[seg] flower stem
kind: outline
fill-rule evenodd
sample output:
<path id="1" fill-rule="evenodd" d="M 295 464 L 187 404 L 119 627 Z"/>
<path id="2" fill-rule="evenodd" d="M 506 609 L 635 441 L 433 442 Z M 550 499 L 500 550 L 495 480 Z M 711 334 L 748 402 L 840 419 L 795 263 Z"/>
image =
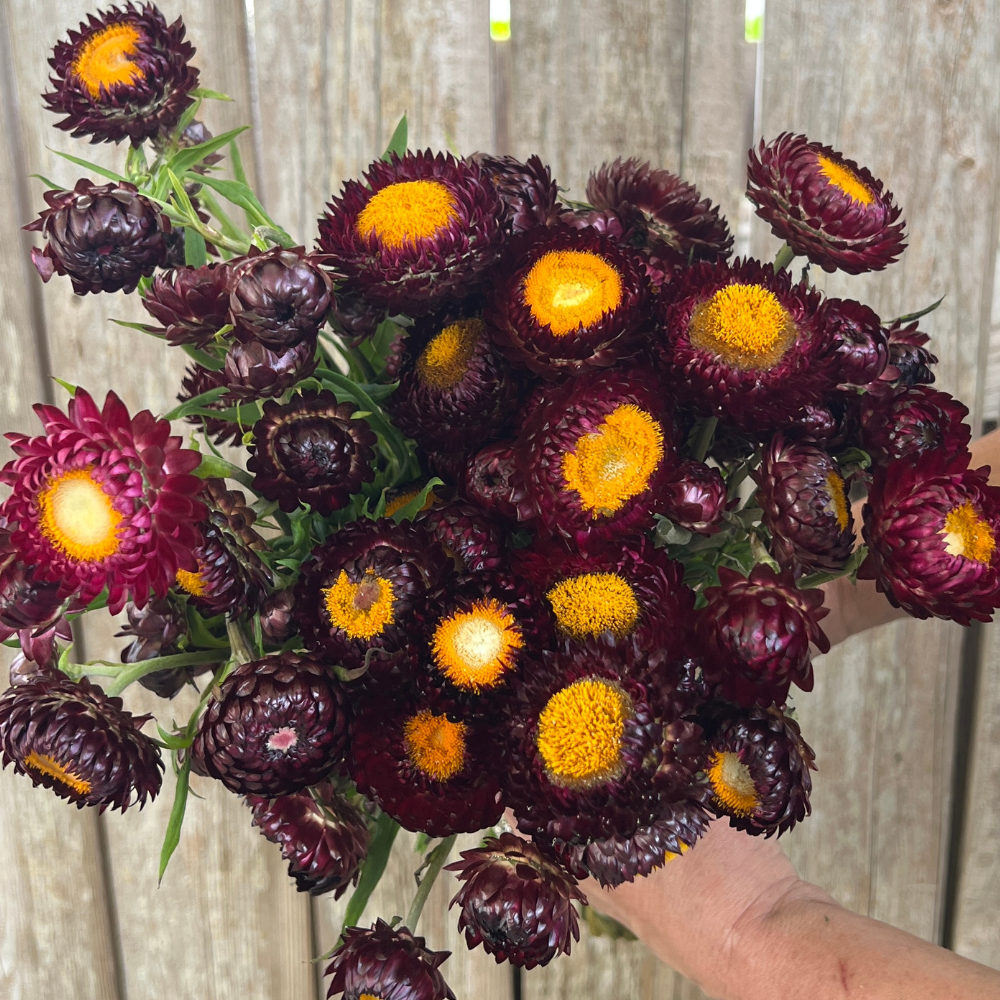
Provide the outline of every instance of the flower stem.
<path id="1" fill-rule="evenodd" d="M 435 847 L 428 857 L 427 869 L 420 883 L 416 894 L 406 916 L 405 925 L 411 933 L 415 932 L 416 927 L 425 904 L 436 879 L 453 848 L 457 836 L 453 834 Z"/>
<path id="2" fill-rule="evenodd" d="M 106 692 L 110 696 L 117 696 L 129 685 L 147 675 L 161 670 L 217 662 L 225 657 L 225 653 L 218 650 L 205 650 L 159 657 L 124 666 L 115 676 L 114 682 L 109 685 Z M 104 671 L 98 670 L 93 672 L 95 676 L 108 676 Z M 89 675 L 91 671 L 85 668 L 82 672 Z M 103 661 L 96 661 L 106 666 L 110 665 Z"/>
<path id="3" fill-rule="evenodd" d="M 699 462 L 703 462 L 712 443 L 718 422 L 718 418 L 713 416 L 704 419 L 699 429 L 699 433 L 694 446 L 694 458 Z"/>
<path id="4" fill-rule="evenodd" d="M 236 661 L 240 664 L 248 663 L 256 659 L 250 640 L 241 624 L 233 619 L 227 619 L 226 626 L 233 655 Z"/>
<path id="5" fill-rule="evenodd" d="M 796 255 L 791 246 L 787 242 L 782 245 L 777 254 L 774 263 L 774 269 L 776 273 L 787 268 Z"/>

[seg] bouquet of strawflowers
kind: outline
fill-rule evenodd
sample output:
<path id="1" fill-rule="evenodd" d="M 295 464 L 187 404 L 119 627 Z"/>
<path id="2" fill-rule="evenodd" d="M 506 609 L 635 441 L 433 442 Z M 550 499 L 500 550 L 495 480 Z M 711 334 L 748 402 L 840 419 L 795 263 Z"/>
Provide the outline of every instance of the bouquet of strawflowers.
<path id="1" fill-rule="evenodd" d="M 627 158 L 591 174 L 584 202 L 566 201 L 540 158 L 407 152 L 404 118 L 384 155 L 330 201 L 309 251 L 270 218 L 244 179 L 233 132 L 214 137 L 197 117 L 205 99 L 182 23 L 130 3 L 93 17 L 54 48 L 48 105 L 74 135 L 129 144 L 122 173 L 46 192 L 34 262 L 43 280 L 66 274 L 77 294 L 138 291 L 150 322 L 139 327 L 191 359 L 173 412 L 131 414 L 113 391 L 101 405 L 75 385 L 67 406 L 37 405 L 41 435 L 7 434 L 16 457 L 0 473 L 10 492 L 0 508 L 0 625 L 18 654 L 0 708 L 2 763 L 81 807 L 140 807 L 159 792 L 167 752 L 179 777 L 160 870 L 179 841 L 190 772 L 217 779 L 247 803 L 249 820 L 282 851 L 300 891 L 354 893 L 329 969 L 331 996 L 451 998 L 436 954 L 415 933 L 422 905 L 460 834 L 484 831 L 483 843 L 450 864 L 466 943 L 523 968 L 544 965 L 579 937 L 580 878 L 611 888 L 651 872 L 693 847 L 716 815 L 752 835 L 781 835 L 808 814 L 814 757 L 787 705 L 791 688 L 812 689 L 811 647 L 826 651 L 822 584 L 845 574 L 874 580 L 889 602 L 916 617 L 989 620 L 1000 599 L 1000 492 L 969 464 L 967 408 L 929 385 L 935 360 L 913 314 L 886 323 L 861 302 L 824 297 L 809 281 L 810 265 L 854 274 L 886 268 L 905 248 L 900 210 L 879 179 L 832 149 L 788 133 L 750 153 L 748 197 L 784 244 L 774 264 L 730 258 L 733 239 L 718 210 L 676 175 Z M 422 876 L 404 922 L 356 925 L 401 827 L 422 833 Z M 126 616 L 121 664 L 72 662 L 70 622 L 101 609 Z M 184 726 L 131 715 L 118 696 L 135 681 L 167 700 L 193 684 L 201 697 Z M 860 546 L 850 503 L 867 494 Z M 789 269 L 796 255 L 809 259 L 797 282 Z M 191 424 L 187 445 L 170 425 Z"/>

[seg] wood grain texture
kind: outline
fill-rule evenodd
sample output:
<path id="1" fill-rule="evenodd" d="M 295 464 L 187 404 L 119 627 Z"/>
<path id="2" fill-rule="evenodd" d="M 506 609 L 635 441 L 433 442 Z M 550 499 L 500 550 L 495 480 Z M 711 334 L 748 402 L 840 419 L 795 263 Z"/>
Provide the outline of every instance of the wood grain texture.
<path id="1" fill-rule="evenodd" d="M 996 9 L 986 2 L 824 4 L 815 0 L 780 0 L 768 4 L 765 34 L 762 128 L 769 139 L 784 130 L 801 131 L 868 165 L 895 193 L 908 222 L 910 245 L 899 262 L 883 273 L 857 277 L 813 271 L 812 278 L 829 293 L 861 298 L 886 318 L 922 306 L 947 292 L 943 306 L 923 322 L 941 359 L 938 384 L 968 401 L 978 422 L 995 259 L 998 178 L 996 154 L 1000 119 L 996 65 L 998 37 Z M 804 734 L 818 750 L 820 768 L 814 798 L 816 815 L 788 838 L 789 850 L 804 876 L 820 883 L 845 904 L 934 940 L 939 936 L 947 835 L 953 716 L 960 652 L 960 630 L 945 622 L 909 622 L 858 637 L 816 663 L 817 692 L 797 699 Z M 752 247 L 757 256 L 771 257 L 779 244 L 755 218 Z M 879 39 L 878 44 L 858 44 L 858 38 Z"/>
<path id="2" fill-rule="evenodd" d="M 1000 969 L 1000 810 L 996 806 L 996 792 L 1000 784 L 1000 628 L 992 624 L 985 631 L 974 726 L 968 801 L 963 842 L 959 846 L 961 862 L 959 878 L 953 947 L 958 953 Z"/>

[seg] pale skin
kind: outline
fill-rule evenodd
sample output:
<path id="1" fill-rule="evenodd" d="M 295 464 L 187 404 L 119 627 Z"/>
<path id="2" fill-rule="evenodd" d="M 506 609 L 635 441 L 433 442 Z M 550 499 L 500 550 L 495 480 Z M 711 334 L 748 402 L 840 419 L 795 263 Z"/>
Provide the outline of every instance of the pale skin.
<path id="1" fill-rule="evenodd" d="M 883 923 L 845 910 L 825 891 L 800 879 L 777 840 L 749 836 L 731 828 L 726 821 L 716 821 L 693 849 L 650 876 L 608 891 L 589 880 L 584 887 L 591 904 L 631 929 L 658 956 L 719 1000 L 824 1000 L 852 998 L 880 1000 L 1000 1000 L 1000 973 Z M 903 616 L 876 592 L 874 583 L 839 580 L 827 586 L 826 604 L 833 609 L 822 624 L 832 643 Z M 1000 485 L 1000 430 L 973 442 L 971 467 L 992 466 L 991 484 Z"/>

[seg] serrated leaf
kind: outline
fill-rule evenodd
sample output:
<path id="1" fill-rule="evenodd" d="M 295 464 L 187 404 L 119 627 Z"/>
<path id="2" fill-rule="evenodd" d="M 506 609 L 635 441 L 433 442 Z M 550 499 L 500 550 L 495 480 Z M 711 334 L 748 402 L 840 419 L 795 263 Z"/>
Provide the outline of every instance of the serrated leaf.
<path id="1" fill-rule="evenodd" d="M 229 143 L 242 133 L 248 130 L 250 126 L 241 126 L 197 145 L 182 149 L 172 156 L 166 165 L 167 169 L 180 176 Z M 205 179 L 199 174 L 199 180 Z"/>
<path id="2" fill-rule="evenodd" d="M 183 229 L 184 237 L 185 263 L 190 266 L 199 268 L 207 265 L 207 248 L 205 239 L 194 228 L 187 227 Z"/>
<path id="3" fill-rule="evenodd" d="M 186 803 L 189 791 L 189 779 L 191 758 L 188 754 L 178 771 L 174 800 L 161 851 L 159 866 L 158 884 L 161 882 L 171 858 L 179 843 L 181 830 L 186 809 Z"/>
<path id="4" fill-rule="evenodd" d="M 120 182 L 127 182 L 127 178 L 123 175 L 107 169 L 90 161 L 56 150 L 50 148 L 50 151 L 67 160 L 90 171 L 106 178 Z"/>
<path id="5" fill-rule="evenodd" d="M 406 152 L 408 141 L 408 125 L 406 112 L 404 113 L 396 127 L 391 137 L 387 147 L 381 158 L 384 161 L 389 161 L 393 154 L 402 157 Z"/>

